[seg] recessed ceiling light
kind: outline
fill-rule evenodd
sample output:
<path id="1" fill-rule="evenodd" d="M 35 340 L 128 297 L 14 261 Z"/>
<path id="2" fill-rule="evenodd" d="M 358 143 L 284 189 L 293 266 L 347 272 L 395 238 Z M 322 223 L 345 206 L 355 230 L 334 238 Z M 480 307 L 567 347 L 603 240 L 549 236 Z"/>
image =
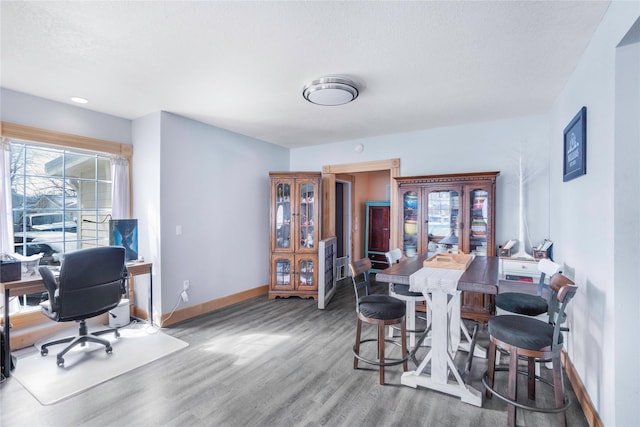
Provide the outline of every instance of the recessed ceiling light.
<path id="1" fill-rule="evenodd" d="M 332 106 L 342 105 L 357 99 L 359 92 L 357 86 L 353 81 L 339 77 L 325 77 L 314 81 L 304 86 L 303 91 L 303 95 L 306 100 L 317 105 Z"/>
<path id="2" fill-rule="evenodd" d="M 70 100 L 76 103 L 83 104 L 89 103 L 88 102 L 88 100 L 80 97 L 71 97 Z"/>

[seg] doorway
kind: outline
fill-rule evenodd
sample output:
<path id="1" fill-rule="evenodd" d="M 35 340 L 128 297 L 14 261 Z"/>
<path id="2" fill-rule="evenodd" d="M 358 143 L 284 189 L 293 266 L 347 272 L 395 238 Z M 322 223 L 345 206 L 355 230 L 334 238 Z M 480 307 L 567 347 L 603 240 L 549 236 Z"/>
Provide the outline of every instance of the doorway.
<path id="1" fill-rule="evenodd" d="M 338 232 L 337 227 L 338 218 L 345 214 L 344 207 L 339 214 L 336 208 L 337 202 L 336 183 L 343 182 L 341 199 L 345 206 L 349 205 L 348 221 L 343 222 L 341 234 L 349 236 L 343 241 L 346 246 L 345 251 L 349 257 L 355 256 L 354 244 L 355 236 L 353 228 L 357 222 L 355 204 L 356 194 L 359 190 L 356 185 L 353 174 L 368 172 L 389 171 L 389 194 L 391 223 L 390 232 L 391 247 L 397 246 L 398 223 L 393 219 L 397 218 L 397 207 L 395 201 L 397 197 L 397 190 L 394 178 L 400 176 L 400 159 L 391 159 L 387 160 L 337 165 L 323 166 L 324 201 L 323 210 L 323 236 L 337 236 Z M 350 190 L 345 197 L 344 181 L 349 183 Z"/>
<path id="2" fill-rule="evenodd" d="M 351 208 L 351 198 L 352 184 L 349 180 L 336 179 L 335 188 L 335 233 L 337 241 L 337 257 L 336 261 L 337 273 L 337 281 L 345 278 L 349 276 L 348 267 L 351 257 Z"/>

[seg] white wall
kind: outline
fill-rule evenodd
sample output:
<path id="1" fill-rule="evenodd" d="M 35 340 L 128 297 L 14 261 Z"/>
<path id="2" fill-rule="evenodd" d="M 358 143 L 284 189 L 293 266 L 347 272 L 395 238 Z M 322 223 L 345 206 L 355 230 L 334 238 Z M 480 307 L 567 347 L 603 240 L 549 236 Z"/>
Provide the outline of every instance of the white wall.
<path id="1" fill-rule="evenodd" d="M 640 353 L 640 340 L 629 339 L 626 325 L 636 328 L 640 325 L 640 286 L 636 286 L 640 273 L 640 265 L 637 261 L 640 253 L 640 192 L 638 188 L 640 181 L 640 102 L 640 19 L 638 19 L 630 33 L 625 38 L 629 42 L 617 49 L 616 57 L 615 96 L 615 145 L 614 240 L 614 267 L 615 317 L 616 333 L 615 344 L 616 422 L 621 425 L 637 422 L 637 412 L 634 408 L 640 400 L 640 370 L 636 368 Z"/>
<path id="2" fill-rule="evenodd" d="M 638 239 L 616 240 L 616 230 L 638 234 L 638 207 L 627 206 L 626 201 L 637 200 L 638 184 L 638 140 L 630 133 L 618 134 L 616 130 L 617 116 L 623 117 L 616 102 L 616 47 L 640 15 L 640 2 L 613 2 L 570 79 L 558 98 L 551 114 L 551 139 L 562 141 L 563 129 L 583 105 L 587 107 L 587 175 L 562 183 L 562 143 L 552 144 L 550 170 L 551 205 L 550 226 L 557 261 L 564 265 L 565 272 L 576 281 L 579 289 L 571 308 L 567 350 L 591 398 L 605 425 L 615 426 L 637 425 L 640 380 L 637 362 L 640 358 L 637 347 L 623 344 L 625 340 L 633 340 L 638 326 Z M 616 257 L 624 253 L 631 254 L 635 274 L 630 282 L 628 271 L 616 270 Z M 632 192 L 625 195 L 617 192 L 618 184 Z M 613 353 L 618 349 L 633 351 L 625 354 Z M 636 182 L 624 184 L 627 175 Z M 635 85 L 635 103 L 640 99 Z M 622 319 L 634 320 L 631 324 L 618 321 Z M 637 114 L 632 123 L 639 122 Z"/>
<path id="3" fill-rule="evenodd" d="M 162 272 L 161 256 L 162 242 L 160 230 L 161 219 L 160 204 L 160 184 L 161 166 L 160 157 L 161 129 L 161 112 L 156 112 L 132 121 L 132 140 L 135 141 L 132 163 L 133 167 L 132 176 L 132 217 L 138 219 L 139 235 L 139 248 L 138 252 L 145 260 L 153 263 L 152 273 L 153 293 L 153 318 L 155 322 L 159 322 L 162 311 L 161 296 L 162 282 Z M 134 304 L 149 312 L 148 304 L 150 279 L 145 274 L 135 278 L 135 297 Z"/>
<path id="4" fill-rule="evenodd" d="M 525 187 L 526 218 L 528 226 L 527 250 L 549 236 L 549 207 L 548 158 L 550 141 L 548 116 L 543 115 L 443 128 L 321 145 L 291 150 L 291 170 L 322 170 L 323 165 L 346 164 L 394 158 L 400 158 L 401 176 L 407 176 L 466 172 L 501 171 L 497 183 L 497 200 L 496 233 L 497 245 L 508 239 L 518 237 L 518 161 L 520 150 L 524 154 L 525 164 L 530 178 Z M 353 148 L 358 144 L 364 144 L 364 151 L 358 154 Z"/>

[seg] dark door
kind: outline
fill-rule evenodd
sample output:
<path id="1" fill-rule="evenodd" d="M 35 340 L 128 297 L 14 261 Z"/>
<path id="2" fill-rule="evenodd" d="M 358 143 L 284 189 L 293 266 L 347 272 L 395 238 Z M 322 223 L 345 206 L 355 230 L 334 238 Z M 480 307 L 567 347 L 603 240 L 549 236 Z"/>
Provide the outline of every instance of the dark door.
<path id="1" fill-rule="evenodd" d="M 369 228 L 369 250 L 372 251 L 385 253 L 389 250 L 390 226 L 390 211 L 389 206 L 369 206 L 369 217 L 370 221 Z"/>
<path id="2" fill-rule="evenodd" d="M 337 258 L 345 257 L 344 244 L 344 186 L 341 182 L 336 182 L 335 195 L 335 227 L 337 243 Z"/>

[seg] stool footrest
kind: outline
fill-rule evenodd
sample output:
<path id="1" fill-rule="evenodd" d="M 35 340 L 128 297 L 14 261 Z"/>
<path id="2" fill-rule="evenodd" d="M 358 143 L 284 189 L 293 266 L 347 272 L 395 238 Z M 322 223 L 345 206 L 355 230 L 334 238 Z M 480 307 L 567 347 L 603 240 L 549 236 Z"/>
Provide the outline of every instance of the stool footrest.
<path id="1" fill-rule="evenodd" d="M 420 329 L 416 329 L 410 330 L 412 329 L 407 329 L 406 332 L 407 334 L 412 333 L 422 333 L 424 332 L 424 328 Z M 399 326 L 395 325 L 390 325 L 389 327 L 396 331 L 400 330 L 401 329 Z"/>
<path id="2" fill-rule="evenodd" d="M 390 361 L 382 363 L 379 361 L 365 358 L 359 355 L 356 351 L 355 344 L 353 350 L 353 355 L 359 360 L 363 362 L 377 366 L 395 366 L 403 363 L 408 360 L 408 355 L 401 359 L 394 358 L 384 359 Z M 401 347 L 401 344 L 391 339 L 385 339 L 384 341 Z M 376 342 L 377 344 L 377 339 L 366 339 L 360 341 L 360 344 L 370 342 Z"/>
<path id="3" fill-rule="evenodd" d="M 529 405 L 513 400 L 496 391 L 494 388 L 489 386 L 488 381 L 488 371 L 485 371 L 482 380 L 483 385 L 494 395 L 500 399 L 519 408 L 530 411 L 546 413 L 558 413 L 565 412 L 569 406 L 571 402 L 566 395 L 563 398 L 564 403 L 561 407 L 547 408 Z M 537 375 L 534 376 L 536 380 L 553 388 L 553 383 Z M 508 372 L 508 367 L 500 366 L 496 366 L 494 372 L 494 385 L 495 383 L 495 373 L 500 372 Z M 523 375 L 528 375 L 527 371 L 518 370 L 517 373 Z"/>

